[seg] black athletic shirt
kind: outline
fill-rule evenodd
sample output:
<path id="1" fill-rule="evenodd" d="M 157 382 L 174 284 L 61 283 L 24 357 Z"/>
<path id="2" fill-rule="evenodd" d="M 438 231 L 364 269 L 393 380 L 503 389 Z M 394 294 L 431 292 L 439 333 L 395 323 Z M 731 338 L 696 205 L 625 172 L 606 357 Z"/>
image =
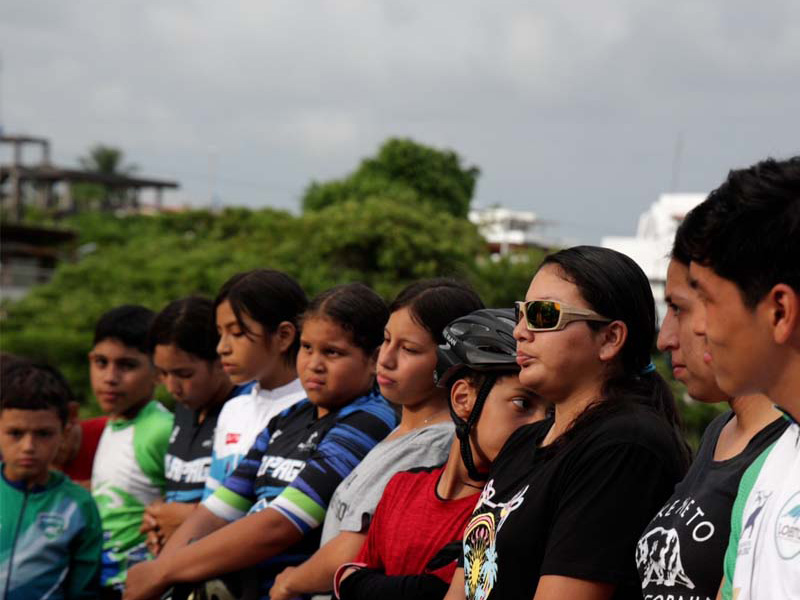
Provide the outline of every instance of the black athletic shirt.
<path id="1" fill-rule="evenodd" d="M 167 502 L 198 503 L 202 498 L 209 471 L 213 446 L 214 434 L 219 414 L 225 402 L 209 409 L 202 423 L 198 421 L 198 412 L 176 402 L 174 423 L 165 460 L 165 498 Z M 252 387 L 251 383 L 234 387 L 227 399 L 246 393 Z"/>
<path id="2" fill-rule="evenodd" d="M 618 584 L 613 599 L 642 598 L 634 558 L 636 542 L 644 527 L 663 503 L 684 473 L 680 451 L 668 423 L 653 411 L 643 406 L 633 406 L 606 416 L 562 445 L 538 448 L 553 423 L 553 418 L 518 429 L 505 445 L 495 462 L 488 481 L 465 532 L 463 548 L 464 576 L 469 600 L 533 598 L 540 576 L 553 575 Z"/>
<path id="3" fill-rule="evenodd" d="M 706 429 L 696 458 L 685 477 L 676 487 L 672 495 L 646 528 L 637 545 L 636 560 L 642 585 L 644 600 L 654 600 L 671 597 L 698 600 L 714 600 L 722 578 L 724 554 L 729 540 L 731 512 L 742 474 L 757 456 L 781 435 L 790 422 L 780 417 L 759 432 L 739 455 L 725 461 L 714 461 L 713 457 L 721 431 L 733 414 L 729 411 L 716 418 Z"/>

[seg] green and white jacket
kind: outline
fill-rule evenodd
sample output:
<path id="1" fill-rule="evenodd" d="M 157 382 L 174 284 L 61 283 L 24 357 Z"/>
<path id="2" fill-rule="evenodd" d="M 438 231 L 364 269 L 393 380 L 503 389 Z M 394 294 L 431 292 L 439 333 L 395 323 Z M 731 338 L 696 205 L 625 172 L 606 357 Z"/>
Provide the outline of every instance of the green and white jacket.
<path id="1" fill-rule="evenodd" d="M 794 421 L 779 439 L 756 459 L 743 475 L 731 516 L 731 536 L 725 559 L 723 599 L 744 600 L 800 598 L 800 425 Z"/>
<path id="2" fill-rule="evenodd" d="M 99 508 L 104 533 L 101 582 L 104 587 L 123 588 L 128 568 L 148 558 L 144 535 L 139 532 L 145 507 L 163 495 L 165 486 L 164 463 L 173 424 L 173 415 L 157 402 L 151 401 L 131 420 L 109 420 L 102 434 L 95 457 L 92 476 L 92 494 Z"/>
<path id="3" fill-rule="evenodd" d="M 0 598 L 7 600 L 95 598 L 98 592 L 102 534 L 99 515 L 90 493 L 59 472 L 51 472 L 47 484 L 31 488 L 9 481 L 0 475 Z M 4 471 L 0 462 L 0 474 Z"/>

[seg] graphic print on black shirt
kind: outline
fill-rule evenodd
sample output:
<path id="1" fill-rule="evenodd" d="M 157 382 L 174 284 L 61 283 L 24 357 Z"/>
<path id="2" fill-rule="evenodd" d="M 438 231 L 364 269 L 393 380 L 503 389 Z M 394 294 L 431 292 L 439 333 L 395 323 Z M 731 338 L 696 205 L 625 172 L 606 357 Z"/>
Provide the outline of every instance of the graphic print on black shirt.
<path id="1" fill-rule="evenodd" d="M 524 502 L 529 486 L 525 486 L 506 502 L 492 502 L 495 492 L 492 479 L 487 482 L 475 508 L 474 515 L 465 528 L 463 548 L 464 576 L 467 598 L 487 598 L 497 580 L 497 559 L 496 538 L 510 514 Z M 489 511 L 478 513 L 482 507 L 488 507 Z"/>
<path id="2" fill-rule="evenodd" d="M 713 457 L 721 431 L 733 415 L 730 411 L 715 419 L 706 429 L 696 458 L 684 479 L 677 485 L 673 494 L 648 525 L 638 542 L 636 550 L 636 562 L 645 600 L 672 598 L 676 600 L 714 600 L 722 578 L 724 554 L 729 540 L 731 512 L 742 474 L 755 458 L 781 434 L 789 423 L 785 419 L 779 418 L 759 432 L 739 455 L 725 461 L 714 461 Z"/>
<path id="3" fill-rule="evenodd" d="M 553 423 L 552 418 L 518 429 L 510 438 L 493 465 L 488 482 L 466 528 L 462 545 L 466 600 L 492 600 L 510 598 L 533 598 L 542 575 L 555 575 L 582 580 L 606 582 L 615 585 L 614 600 L 642 598 L 634 560 L 636 542 L 645 525 L 663 503 L 684 471 L 679 448 L 668 423 L 653 411 L 638 405 L 629 405 L 623 410 L 605 415 L 590 429 L 585 429 L 564 443 L 543 447 L 539 446 Z"/>

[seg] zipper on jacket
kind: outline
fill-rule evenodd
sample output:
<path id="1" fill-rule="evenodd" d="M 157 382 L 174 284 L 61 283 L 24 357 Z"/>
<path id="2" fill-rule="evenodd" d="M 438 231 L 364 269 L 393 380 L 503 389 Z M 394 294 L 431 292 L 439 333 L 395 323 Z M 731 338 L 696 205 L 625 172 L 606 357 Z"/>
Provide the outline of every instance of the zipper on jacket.
<path id="1" fill-rule="evenodd" d="M 24 494 L 22 506 L 18 520 L 17 525 L 12 542 L 11 551 L 9 557 L 8 569 L 4 596 L 4 600 L 7 600 L 9 594 L 12 574 L 13 570 L 15 549 L 25 512 L 29 493 L 29 489 L 26 487 Z"/>

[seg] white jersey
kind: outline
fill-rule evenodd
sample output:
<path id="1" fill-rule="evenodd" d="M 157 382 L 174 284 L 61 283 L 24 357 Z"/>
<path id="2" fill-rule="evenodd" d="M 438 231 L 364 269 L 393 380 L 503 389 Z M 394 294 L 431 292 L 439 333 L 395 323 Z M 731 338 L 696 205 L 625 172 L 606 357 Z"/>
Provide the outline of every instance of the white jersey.
<path id="1" fill-rule="evenodd" d="M 223 407 L 218 418 L 214 438 L 211 463 L 202 499 L 208 498 L 227 476 L 231 474 L 241 460 L 247 453 L 258 435 L 268 424 L 272 418 L 307 396 L 298 378 L 285 385 L 271 390 L 263 390 L 257 382 L 246 393 L 228 400 Z"/>
<path id="2" fill-rule="evenodd" d="M 780 438 L 759 457 L 743 475 L 732 515 L 731 540 L 725 559 L 725 577 L 722 597 L 740 600 L 779 599 L 800 598 L 800 426 L 797 422 L 791 424 Z"/>

